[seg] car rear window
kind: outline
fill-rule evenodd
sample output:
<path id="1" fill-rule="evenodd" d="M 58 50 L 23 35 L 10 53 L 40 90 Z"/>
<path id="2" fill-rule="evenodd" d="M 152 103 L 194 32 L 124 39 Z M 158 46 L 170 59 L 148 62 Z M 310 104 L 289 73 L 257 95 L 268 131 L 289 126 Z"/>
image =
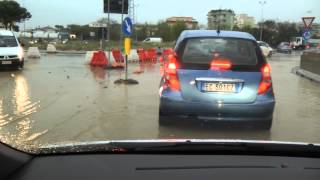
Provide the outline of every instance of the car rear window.
<path id="1" fill-rule="evenodd" d="M 0 47 L 17 47 L 18 45 L 16 40 L 14 36 L 0 36 Z"/>
<path id="2" fill-rule="evenodd" d="M 256 46 L 253 41 L 249 40 L 230 38 L 193 38 L 187 40 L 185 48 L 183 52 L 182 63 L 193 64 L 209 64 L 215 59 L 227 59 L 234 65 L 255 65 L 258 63 L 256 51 Z"/>

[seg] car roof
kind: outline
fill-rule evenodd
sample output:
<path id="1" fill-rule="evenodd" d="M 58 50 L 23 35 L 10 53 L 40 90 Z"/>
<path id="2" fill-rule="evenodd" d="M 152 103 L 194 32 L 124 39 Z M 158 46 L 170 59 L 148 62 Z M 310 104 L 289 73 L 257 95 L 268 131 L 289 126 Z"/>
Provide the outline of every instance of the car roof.
<path id="1" fill-rule="evenodd" d="M 8 30 L 6 30 L 2 29 L 4 30 L 0 29 L 0 35 L 5 36 L 14 36 L 13 32 Z"/>
<path id="2" fill-rule="evenodd" d="M 184 30 L 180 36 L 181 40 L 188 38 L 208 37 L 217 37 L 234 38 L 238 38 L 251 40 L 256 41 L 256 39 L 250 34 L 245 32 L 233 31 L 220 31 L 220 33 L 219 34 L 217 30 Z"/>

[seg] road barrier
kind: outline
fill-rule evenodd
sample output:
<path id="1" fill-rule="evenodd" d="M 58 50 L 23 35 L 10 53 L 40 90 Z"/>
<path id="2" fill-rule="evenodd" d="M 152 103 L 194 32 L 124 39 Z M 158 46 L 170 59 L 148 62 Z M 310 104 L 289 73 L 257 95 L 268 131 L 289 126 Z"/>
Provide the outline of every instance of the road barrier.
<path id="1" fill-rule="evenodd" d="M 132 49 L 130 52 L 130 54 L 128 58 L 128 60 L 130 63 L 134 63 L 139 61 L 139 57 L 137 51 Z"/>
<path id="2" fill-rule="evenodd" d="M 116 49 L 114 49 L 111 51 L 116 63 L 124 63 L 124 58 L 120 50 Z"/>
<path id="3" fill-rule="evenodd" d="M 147 54 L 146 57 L 147 55 L 147 60 L 152 62 L 156 62 L 157 60 L 157 50 L 154 48 L 150 48 L 147 50 Z"/>
<path id="4" fill-rule="evenodd" d="M 168 55 L 175 53 L 173 52 L 175 51 L 171 48 L 166 48 L 168 49 L 164 49 L 162 54 L 159 58 L 159 61 L 162 62 L 163 62 L 167 59 Z"/>
<path id="5" fill-rule="evenodd" d="M 28 51 L 27 52 L 27 57 L 30 58 L 41 58 L 41 55 L 39 50 L 38 47 L 29 47 Z"/>
<path id="6" fill-rule="evenodd" d="M 47 49 L 47 53 L 56 53 L 57 52 L 56 47 L 52 44 L 48 44 Z"/>
<path id="7" fill-rule="evenodd" d="M 97 51 L 99 52 L 94 52 L 93 55 L 92 59 L 90 63 L 91 66 L 108 66 L 109 63 L 105 53 L 104 51 Z"/>
<path id="8" fill-rule="evenodd" d="M 306 50 L 308 51 L 304 51 L 302 57 L 301 55 L 301 60 L 300 65 L 301 69 L 306 70 L 313 73 L 320 75 L 320 50 Z"/>

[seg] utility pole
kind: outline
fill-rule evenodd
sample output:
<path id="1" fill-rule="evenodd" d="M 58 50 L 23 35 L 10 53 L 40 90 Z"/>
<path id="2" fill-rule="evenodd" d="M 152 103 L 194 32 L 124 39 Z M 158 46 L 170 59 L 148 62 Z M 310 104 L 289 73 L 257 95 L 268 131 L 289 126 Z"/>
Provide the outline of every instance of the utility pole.
<path id="1" fill-rule="evenodd" d="M 108 10 L 108 15 L 107 20 L 108 18 L 107 22 L 108 20 L 107 25 L 107 33 L 108 49 L 108 59 L 110 62 L 111 51 L 110 53 L 111 49 L 110 36 L 111 27 L 110 26 L 110 0 L 108 0 L 108 8 L 107 12 Z"/>
<path id="2" fill-rule="evenodd" d="M 121 21 L 120 36 L 119 48 L 121 51 L 122 48 L 123 34 L 122 30 L 124 17 L 124 0 L 122 0 L 121 6 L 122 6 Z"/>
<path id="3" fill-rule="evenodd" d="M 264 1 L 259 1 L 259 3 L 261 6 L 261 16 L 260 31 L 260 41 L 262 41 L 263 33 L 264 18 L 264 12 L 263 11 L 264 5 L 268 2 Z"/>
<path id="4" fill-rule="evenodd" d="M 135 33 L 135 40 L 137 43 L 138 39 L 137 41 L 137 36 L 136 25 L 138 21 L 137 18 L 137 7 L 139 7 L 139 4 L 135 4 L 135 1 L 133 0 L 131 0 L 130 3 L 131 4 L 129 10 L 130 8 L 130 14 L 129 12 L 131 19 L 132 17 L 133 23 L 133 30 Z"/>

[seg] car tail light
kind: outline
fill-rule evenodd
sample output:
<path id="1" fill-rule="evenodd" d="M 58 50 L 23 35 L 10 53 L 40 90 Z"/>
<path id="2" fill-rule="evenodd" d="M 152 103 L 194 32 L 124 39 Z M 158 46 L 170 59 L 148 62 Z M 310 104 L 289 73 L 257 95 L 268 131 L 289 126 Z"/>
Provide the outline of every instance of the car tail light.
<path id="1" fill-rule="evenodd" d="M 176 91 L 180 91 L 180 84 L 177 72 L 178 67 L 179 67 L 176 55 L 171 54 L 171 55 L 168 56 L 168 62 L 165 66 L 165 70 L 164 74 L 165 80 L 166 85 L 171 88 L 171 89 Z"/>
<path id="2" fill-rule="evenodd" d="M 232 65 L 230 61 L 228 60 L 213 60 L 210 65 L 210 69 L 213 70 L 228 70 L 230 69 Z"/>
<path id="3" fill-rule="evenodd" d="M 258 91 L 259 96 L 261 94 L 262 94 L 266 93 L 270 88 L 272 86 L 271 75 L 271 68 L 269 64 L 266 64 L 261 70 L 262 75 L 262 79 L 259 86 Z"/>
<path id="4" fill-rule="evenodd" d="M 308 45 L 310 44 L 306 45 L 306 49 L 310 49 L 310 45 Z"/>
<path id="5" fill-rule="evenodd" d="M 320 44 L 318 44 L 317 49 L 320 49 Z"/>

